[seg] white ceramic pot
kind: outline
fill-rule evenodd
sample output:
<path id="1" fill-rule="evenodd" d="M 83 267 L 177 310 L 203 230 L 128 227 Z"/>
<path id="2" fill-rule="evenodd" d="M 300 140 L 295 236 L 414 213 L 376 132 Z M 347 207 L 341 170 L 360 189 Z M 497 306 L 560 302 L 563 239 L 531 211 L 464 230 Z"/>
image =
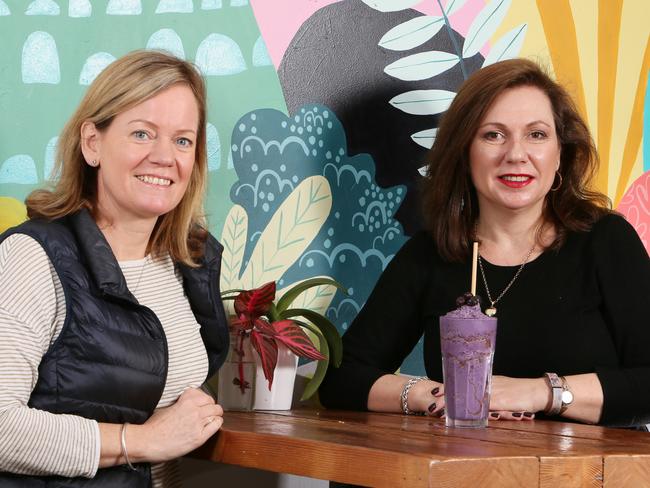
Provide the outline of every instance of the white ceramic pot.
<path id="1" fill-rule="evenodd" d="M 257 351 L 253 349 L 249 338 L 245 338 L 242 346 L 244 353 L 241 364 L 236 351 L 239 341 L 239 337 L 231 333 L 231 344 L 228 358 L 219 372 L 218 389 L 218 401 L 225 409 L 234 410 L 291 410 L 293 392 L 298 360 L 298 357 L 282 344 L 278 344 L 278 361 L 275 369 L 273 382 L 271 390 L 268 389 L 268 383 L 265 377 Z M 240 368 L 243 373 L 245 384 L 243 391 L 239 384 Z"/>

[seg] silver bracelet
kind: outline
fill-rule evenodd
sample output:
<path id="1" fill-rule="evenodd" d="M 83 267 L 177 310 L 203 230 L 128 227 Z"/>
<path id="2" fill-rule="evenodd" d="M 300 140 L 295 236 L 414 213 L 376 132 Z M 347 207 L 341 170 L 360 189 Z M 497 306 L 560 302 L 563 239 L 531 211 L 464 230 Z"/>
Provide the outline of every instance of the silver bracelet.
<path id="1" fill-rule="evenodd" d="M 410 378 L 404 386 L 401 393 L 400 397 L 402 410 L 404 414 L 408 415 L 413 414 L 423 414 L 423 412 L 417 412 L 411 411 L 408 407 L 408 397 L 410 389 L 417 383 L 420 381 L 429 379 L 426 377 L 413 377 L 415 378 Z"/>
<path id="2" fill-rule="evenodd" d="M 131 470 L 136 471 L 137 470 L 130 461 L 128 455 L 126 444 L 126 440 L 125 436 L 126 432 L 126 427 L 130 423 L 126 422 L 122 424 L 120 437 L 121 451 L 123 457 L 126 463 Z"/>

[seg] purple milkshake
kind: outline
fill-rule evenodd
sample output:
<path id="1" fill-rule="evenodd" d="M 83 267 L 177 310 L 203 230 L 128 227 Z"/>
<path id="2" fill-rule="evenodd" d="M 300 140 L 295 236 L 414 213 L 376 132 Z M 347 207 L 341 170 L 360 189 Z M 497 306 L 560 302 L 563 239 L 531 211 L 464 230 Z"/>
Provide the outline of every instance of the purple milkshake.
<path id="1" fill-rule="evenodd" d="M 446 410 L 446 426 L 451 427 L 486 427 L 489 411 L 492 365 L 496 335 L 497 319 L 483 314 L 475 297 L 468 298 L 467 294 L 459 299 L 460 307 L 440 318 L 441 351 L 442 355 Z"/>

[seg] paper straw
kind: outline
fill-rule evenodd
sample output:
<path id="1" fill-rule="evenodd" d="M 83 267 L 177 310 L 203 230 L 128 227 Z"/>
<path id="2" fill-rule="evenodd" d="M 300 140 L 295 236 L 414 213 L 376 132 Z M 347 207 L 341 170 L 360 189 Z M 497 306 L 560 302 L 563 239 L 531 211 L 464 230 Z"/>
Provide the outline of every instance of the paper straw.
<path id="1" fill-rule="evenodd" d="M 472 265 L 471 288 L 471 293 L 474 297 L 476 294 L 477 273 L 478 251 L 478 242 L 473 242 L 473 252 Z"/>

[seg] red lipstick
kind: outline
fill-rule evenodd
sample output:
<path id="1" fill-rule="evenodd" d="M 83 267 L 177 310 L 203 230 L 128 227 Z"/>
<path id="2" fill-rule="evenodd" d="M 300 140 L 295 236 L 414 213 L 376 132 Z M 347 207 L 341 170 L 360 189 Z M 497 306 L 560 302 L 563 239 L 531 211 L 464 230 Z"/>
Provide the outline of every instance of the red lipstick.
<path id="1" fill-rule="evenodd" d="M 526 186 L 532 182 L 534 178 L 530 175 L 524 174 L 506 174 L 498 176 L 498 178 L 501 183 L 510 188 L 521 188 Z"/>

